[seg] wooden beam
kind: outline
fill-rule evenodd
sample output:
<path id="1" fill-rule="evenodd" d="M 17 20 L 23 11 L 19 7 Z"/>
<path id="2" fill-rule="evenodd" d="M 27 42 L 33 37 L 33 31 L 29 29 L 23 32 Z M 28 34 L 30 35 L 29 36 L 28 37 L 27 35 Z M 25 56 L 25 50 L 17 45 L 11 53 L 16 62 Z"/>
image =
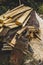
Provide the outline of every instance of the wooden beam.
<path id="1" fill-rule="evenodd" d="M 4 24 L 4 26 L 6 26 L 15 25 L 15 22 L 11 22 L 11 23 Z"/>
<path id="2" fill-rule="evenodd" d="M 17 19 L 15 23 L 18 25 L 22 25 L 25 21 L 27 17 L 28 17 L 32 10 L 32 9 L 27 11 L 18 19 Z"/>
<path id="3" fill-rule="evenodd" d="M 2 22 L 5 24 L 13 22 L 20 17 L 23 13 L 20 14 L 12 18 L 10 18 Z"/>
<path id="4" fill-rule="evenodd" d="M 10 29 L 14 28 L 19 27 L 19 26 L 15 24 L 16 25 L 12 25 L 8 26 Z"/>
<path id="5" fill-rule="evenodd" d="M 31 16 L 32 15 L 29 15 L 23 24 L 22 27 L 24 27 L 27 23 Z"/>
<path id="6" fill-rule="evenodd" d="M 31 9 L 31 8 L 25 6 L 21 8 L 22 9 L 17 10 L 10 15 L 10 17 L 12 17 L 16 15 L 24 12 Z M 15 14 L 14 15 L 14 13 L 15 13 Z"/>
<path id="7" fill-rule="evenodd" d="M 24 6 L 20 8 L 6 15 L 4 15 L 5 18 L 12 17 L 18 14 L 27 10 L 32 9 L 29 7 Z"/>
<path id="8" fill-rule="evenodd" d="M 10 10 L 4 14 L 4 16 L 20 8 L 24 6 L 24 4 L 23 4 L 21 5 L 20 5 L 11 10 Z"/>
<path id="9" fill-rule="evenodd" d="M 13 47 L 14 47 L 15 43 L 16 45 L 16 40 L 15 35 L 9 44 L 8 42 L 8 44 Z"/>
<path id="10" fill-rule="evenodd" d="M 28 26 L 26 26 L 24 27 L 20 30 L 16 33 L 20 35 L 27 27 Z"/>
<path id="11" fill-rule="evenodd" d="M 4 27 L 0 28 L 0 34 L 2 32 L 3 28 Z"/>
<path id="12" fill-rule="evenodd" d="M 0 22 L 2 22 L 6 20 L 6 18 L 4 16 L 8 15 L 14 11 L 24 6 L 24 4 L 23 4 L 19 6 L 14 8 L 15 9 L 9 10 L 7 12 L 0 16 Z"/>

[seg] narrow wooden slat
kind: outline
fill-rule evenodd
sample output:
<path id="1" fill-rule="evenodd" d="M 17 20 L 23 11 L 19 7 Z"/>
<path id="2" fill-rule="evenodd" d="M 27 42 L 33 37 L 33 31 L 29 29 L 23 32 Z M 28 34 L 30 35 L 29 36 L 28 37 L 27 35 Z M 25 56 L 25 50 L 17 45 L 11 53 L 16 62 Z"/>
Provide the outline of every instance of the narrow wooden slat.
<path id="1" fill-rule="evenodd" d="M 3 28 L 4 27 L 0 28 L 0 34 L 2 32 Z"/>
<path id="2" fill-rule="evenodd" d="M 15 24 L 15 25 L 8 26 L 10 29 L 18 27 L 19 26 Z"/>
<path id="3" fill-rule="evenodd" d="M 13 12 L 14 11 L 20 8 L 21 7 L 25 6 L 23 4 L 19 6 L 14 8 L 15 9 L 9 10 L 2 15 L 0 17 L 0 22 L 2 22 L 6 20 L 7 19 L 3 16 L 6 16 Z"/>
<path id="4" fill-rule="evenodd" d="M 8 17 L 14 12 L 15 12 L 24 7 L 25 6 L 21 7 L 13 11 L 11 11 L 8 13 L 3 15 L 3 17 L 7 18 Z"/>
<path id="5" fill-rule="evenodd" d="M 10 17 L 12 17 L 18 14 L 26 11 L 27 10 L 32 9 L 30 8 L 25 6 L 20 9 L 11 14 Z M 15 13 L 15 14 L 14 15 L 14 13 Z"/>
<path id="6" fill-rule="evenodd" d="M 12 17 L 20 13 L 29 9 L 31 9 L 31 8 L 23 6 L 23 7 L 16 10 L 6 15 L 4 15 L 5 18 L 10 17 Z"/>
<path id="7" fill-rule="evenodd" d="M 5 16 L 10 13 L 24 6 L 24 4 L 20 5 L 19 6 L 14 8 L 15 9 L 10 10 L 4 14 Z"/>
<path id="8" fill-rule="evenodd" d="M 33 26 L 28 26 L 29 29 L 35 29 L 35 27 Z"/>
<path id="9" fill-rule="evenodd" d="M 5 24 L 13 22 L 20 17 L 23 13 L 22 13 L 18 15 L 13 18 L 10 18 L 4 21 L 3 23 Z"/>
<path id="10" fill-rule="evenodd" d="M 19 26 L 14 23 L 16 22 L 11 23 L 13 22 L 9 23 L 8 23 L 3 26 L 5 26 L 10 28 L 10 29 L 18 27 Z"/>
<path id="11" fill-rule="evenodd" d="M 8 44 L 13 47 L 14 47 L 14 46 L 16 43 L 15 35 L 9 44 L 8 42 Z"/>
<path id="12" fill-rule="evenodd" d="M 27 26 L 23 28 L 16 33 L 20 35 L 26 28 L 27 28 Z"/>
<path id="13" fill-rule="evenodd" d="M 26 11 L 15 23 L 18 25 L 20 25 L 24 23 L 25 21 L 25 20 L 31 12 L 33 10 L 28 10 L 30 11 Z"/>
<path id="14" fill-rule="evenodd" d="M 4 16 L 0 16 L 0 21 L 2 24 L 4 20 L 5 21 L 7 19 L 2 17 Z"/>
<path id="15" fill-rule="evenodd" d="M 12 23 L 3 24 L 6 26 L 15 25 L 15 22 L 10 22 Z"/>
<path id="16" fill-rule="evenodd" d="M 10 18 L 4 21 L 3 22 L 4 24 L 9 23 L 11 22 L 12 18 Z"/>
<path id="17" fill-rule="evenodd" d="M 27 23 L 31 16 L 32 15 L 29 15 L 23 24 L 22 27 L 24 27 Z"/>

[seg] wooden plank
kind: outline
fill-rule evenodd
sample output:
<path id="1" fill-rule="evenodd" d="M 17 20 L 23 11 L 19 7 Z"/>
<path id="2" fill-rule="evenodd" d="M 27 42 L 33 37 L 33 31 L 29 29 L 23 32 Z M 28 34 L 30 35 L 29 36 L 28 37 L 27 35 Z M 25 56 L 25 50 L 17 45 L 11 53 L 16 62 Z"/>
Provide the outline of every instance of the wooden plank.
<path id="1" fill-rule="evenodd" d="M 31 16 L 32 15 L 29 15 L 23 24 L 22 27 L 24 27 L 27 23 Z"/>
<path id="2" fill-rule="evenodd" d="M 10 18 L 4 21 L 3 22 L 4 24 L 9 23 L 12 21 L 12 18 Z"/>
<path id="3" fill-rule="evenodd" d="M 19 27 L 19 26 L 15 24 L 16 25 L 7 26 L 11 29 L 14 28 Z"/>
<path id="4" fill-rule="evenodd" d="M 12 42 L 8 43 L 10 46 L 14 47 L 16 43 L 16 37 L 15 39 L 16 34 L 11 41 Z M 27 27 L 25 27 L 23 28 L 17 32 L 17 34 L 21 34 Z"/>
<path id="5" fill-rule="evenodd" d="M 10 17 L 12 17 L 18 14 L 26 11 L 27 10 L 32 9 L 30 8 L 25 6 L 20 9 L 11 14 Z M 15 14 L 14 15 L 14 13 L 15 13 Z"/>
<path id="6" fill-rule="evenodd" d="M 4 26 L 2 25 L 4 24 L 0 23 L 0 27 Z"/>
<path id="7" fill-rule="evenodd" d="M 5 24 L 3 25 L 10 28 L 10 29 L 18 27 L 19 26 L 14 23 L 16 22 L 11 23 L 13 22 Z"/>
<path id="8" fill-rule="evenodd" d="M 2 17 L 4 16 L 0 16 L 0 23 L 4 23 L 2 22 L 6 20 L 7 19 Z"/>
<path id="9" fill-rule="evenodd" d="M 8 11 L 1 15 L 0 18 L 0 22 L 3 23 L 3 21 L 7 20 L 5 19 L 7 18 L 3 17 L 5 13 L 6 15 L 9 11 L 8 9 Z"/>
<path id="10" fill-rule="evenodd" d="M 0 28 L 0 34 L 2 32 L 3 28 L 4 27 Z"/>
<path id="11" fill-rule="evenodd" d="M 10 13 L 24 6 L 24 4 L 20 5 L 11 10 L 10 10 L 3 15 L 5 16 Z"/>
<path id="12" fill-rule="evenodd" d="M 17 19 L 15 23 L 18 25 L 22 25 L 25 21 L 26 18 L 28 17 L 32 10 L 28 10 L 30 11 L 26 11 L 18 20 Z"/>
<path id="13" fill-rule="evenodd" d="M 15 43 L 16 45 L 16 40 L 15 35 L 9 44 L 8 42 L 8 44 L 13 47 L 14 47 Z"/>
<path id="14" fill-rule="evenodd" d="M 10 17 L 11 13 L 12 15 L 14 11 L 15 14 L 15 12 L 24 7 L 25 6 L 21 7 L 13 11 L 12 11 L 7 14 L 3 15 L 4 18 Z"/>
<path id="15" fill-rule="evenodd" d="M 18 31 L 17 34 L 21 35 L 20 34 L 28 27 L 26 25 L 25 27 Z"/>
<path id="16" fill-rule="evenodd" d="M 22 13 L 18 15 L 13 18 L 10 18 L 2 22 L 5 24 L 13 22 L 20 17 L 23 13 Z"/>
<path id="17" fill-rule="evenodd" d="M 31 31 L 35 32 L 36 30 L 34 26 L 28 26 L 29 31 Z"/>
<path id="18" fill-rule="evenodd" d="M 12 17 L 18 14 L 27 10 L 31 9 L 31 8 L 24 6 L 23 7 L 16 10 L 6 15 L 4 15 L 5 18 L 10 17 Z"/>
<path id="19" fill-rule="evenodd" d="M 8 10 L 7 12 L 0 16 L 0 22 L 2 22 L 6 20 L 6 18 L 4 16 L 8 15 L 12 12 L 24 6 L 24 4 L 21 5 L 11 10 Z"/>
<path id="20" fill-rule="evenodd" d="M 6 26 L 15 25 L 15 22 L 10 22 L 12 23 L 3 24 Z"/>

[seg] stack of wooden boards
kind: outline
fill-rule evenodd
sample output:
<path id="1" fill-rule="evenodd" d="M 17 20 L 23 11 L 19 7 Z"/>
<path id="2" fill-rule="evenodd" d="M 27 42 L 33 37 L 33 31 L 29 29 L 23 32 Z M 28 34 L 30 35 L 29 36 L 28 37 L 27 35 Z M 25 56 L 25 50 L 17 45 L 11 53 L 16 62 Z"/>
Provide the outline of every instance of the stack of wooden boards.
<path id="1" fill-rule="evenodd" d="M 11 11 L 6 12 L 6 13 L 0 16 L 0 27 L 5 26 L 9 27 L 10 28 L 18 27 L 19 25 L 25 26 L 26 23 L 27 23 L 27 20 L 30 18 L 30 14 L 32 10 L 33 9 L 27 6 L 21 5 L 11 10 Z M 24 24 L 25 23 L 25 24 Z M 24 24 L 24 25 L 23 24 Z"/>
<path id="2" fill-rule="evenodd" d="M 25 6 L 24 6 L 24 4 L 21 5 L 11 10 L 8 10 L 7 12 L 0 16 L 0 37 L 3 41 L 1 42 L 7 42 L 10 44 L 11 43 L 15 44 L 15 36 L 13 37 L 10 43 L 8 41 L 7 39 L 6 41 L 6 36 L 8 40 L 9 38 L 10 37 L 9 34 L 11 35 L 11 32 L 9 33 L 9 30 L 10 32 L 11 30 L 13 35 L 15 31 L 19 30 L 21 30 L 18 28 L 23 28 L 23 29 L 27 27 L 25 27 L 27 23 L 30 18 L 31 14 L 32 9 L 33 10 L 31 7 Z M 4 41 L 3 39 L 4 37 Z M 17 29 L 18 30 L 16 30 L 16 29 Z M 12 30 L 13 30 L 14 31 L 12 31 Z M 7 37 L 7 35 L 8 35 L 8 36 Z M 11 45 L 12 47 L 12 44 Z"/>
<path id="3" fill-rule="evenodd" d="M 34 35 L 38 38 L 38 40 L 41 40 L 38 34 L 37 34 L 37 31 L 40 31 L 38 30 L 36 23 L 35 23 L 36 21 L 33 21 L 33 19 L 36 20 L 35 17 L 33 16 L 33 18 L 30 19 L 32 10 L 33 11 L 33 9 L 31 7 L 25 6 L 23 4 L 13 9 L 8 11 L 2 15 L 0 16 L 0 40 L 3 43 L 3 47 L 2 50 L 12 50 L 12 46 L 14 49 L 16 42 L 20 44 L 22 42 L 23 44 L 27 43 L 31 41 L 29 40 L 30 38 L 33 38 Z M 29 20 L 30 19 L 32 25 L 33 23 L 35 23 L 37 29 L 35 29 L 35 27 L 31 25 L 31 26 L 27 25 Z M 33 49 L 33 51 L 35 46 L 32 43 L 30 44 Z M 28 42 L 26 42 L 27 41 L 27 39 L 26 39 L 27 38 L 26 36 L 28 36 Z M 22 33 L 25 34 L 22 36 Z M 22 47 L 19 44 L 20 48 Z M 40 58 L 38 57 L 38 61 Z M 20 41 L 17 41 L 19 39 Z M 19 38 L 17 39 L 17 37 Z M 35 39 L 37 39 L 34 37 Z M 21 40 L 20 38 L 22 38 Z M 38 54 L 38 56 L 40 55 Z M 35 44 L 34 42 L 33 43 Z M 36 48 L 35 48 L 36 51 Z M 38 53 L 35 51 L 35 52 Z M 32 19 L 32 21 L 31 20 Z M 23 36 L 25 36 L 23 37 Z M 36 44 L 36 45 L 38 45 Z M 27 33 L 26 32 L 27 32 Z M 26 34 L 25 33 L 26 33 Z M 26 37 L 26 38 L 25 37 Z M 17 39 L 17 40 L 16 40 Z M 25 42 L 25 43 L 24 42 Z M 0 43 L 1 44 L 1 43 Z M 37 46 L 36 46 L 37 47 Z M 24 47 L 23 48 L 24 48 Z M 37 55 L 36 55 L 37 56 Z"/>

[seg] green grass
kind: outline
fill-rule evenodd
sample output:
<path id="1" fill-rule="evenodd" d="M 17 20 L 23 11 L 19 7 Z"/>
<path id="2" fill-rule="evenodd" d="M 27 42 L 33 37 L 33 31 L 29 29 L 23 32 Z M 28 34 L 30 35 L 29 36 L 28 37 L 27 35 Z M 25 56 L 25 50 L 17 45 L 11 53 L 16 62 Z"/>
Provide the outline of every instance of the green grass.
<path id="1" fill-rule="evenodd" d="M 38 13 L 43 14 L 43 4 L 39 6 L 38 9 Z"/>

